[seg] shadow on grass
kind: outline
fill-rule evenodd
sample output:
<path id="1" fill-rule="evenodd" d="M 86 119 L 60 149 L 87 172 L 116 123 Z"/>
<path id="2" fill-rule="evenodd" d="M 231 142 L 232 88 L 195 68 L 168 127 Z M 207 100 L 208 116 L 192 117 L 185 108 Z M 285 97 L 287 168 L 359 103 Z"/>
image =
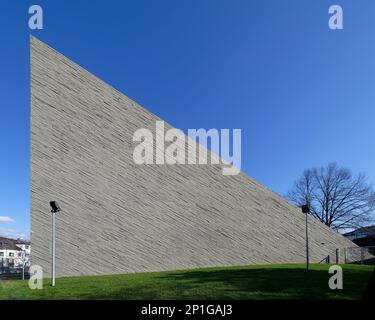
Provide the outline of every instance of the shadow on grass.
<path id="1" fill-rule="evenodd" d="M 332 290 L 327 286 L 330 275 L 326 270 L 311 270 L 307 273 L 303 268 L 258 268 L 256 269 L 240 269 L 199 271 L 195 270 L 182 272 L 171 272 L 160 274 L 154 277 L 153 281 L 137 286 L 120 289 L 113 293 L 113 297 L 131 299 L 360 299 L 366 287 L 371 273 L 365 271 L 351 270 L 344 271 L 344 290 Z"/>
<path id="2" fill-rule="evenodd" d="M 269 299 L 360 299 L 365 290 L 373 269 L 366 269 L 356 266 L 344 266 L 344 290 L 331 290 L 328 286 L 328 280 L 332 275 L 328 273 L 328 266 L 315 266 L 307 273 L 303 267 L 290 265 L 286 267 L 240 267 L 209 269 L 204 269 L 151 273 L 90 277 L 64 278 L 58 279 L 56 288 L 52 288 L 46 285 L 43 290 L 27 290 L 27 282 L 10 282 L 3 285 L 0 289 L 3 293 L 4 298 L 17 299 L 158 299 L 164 300 L 173 299 Z"/>

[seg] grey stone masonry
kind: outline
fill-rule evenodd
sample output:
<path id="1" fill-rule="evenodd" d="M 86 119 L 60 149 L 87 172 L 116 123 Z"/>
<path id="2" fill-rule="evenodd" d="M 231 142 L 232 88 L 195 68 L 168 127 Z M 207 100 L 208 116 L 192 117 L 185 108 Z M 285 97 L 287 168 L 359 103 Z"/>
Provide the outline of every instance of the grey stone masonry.
<path id="1" fill-rule="evenodd" d="M 300 263 L 305 261 L 305 217 L 300 211 L 282 198 L 243 173 L 224 177 L 221 165 L 136 165 L 133 160 L 133 133 L 140 128 L 147 128 L 153 131 L 158 117 L 34 37 L 31 37 L 31 225 L 32 263 L 43 266 L 45 276 L 49 276 L 51 267 L 51 217 L 49 201 L 57 200 L 63 210 L 57 214 L 56 247 L 56 276 L 109 274 L 180 269 L 200 267 L 278 263 Z M 313 218 L 309 217 L 311 262 L 317 262 L 336 249 L 356 245 Z M 172 127 L 166 123 L 166 130 Z"/>

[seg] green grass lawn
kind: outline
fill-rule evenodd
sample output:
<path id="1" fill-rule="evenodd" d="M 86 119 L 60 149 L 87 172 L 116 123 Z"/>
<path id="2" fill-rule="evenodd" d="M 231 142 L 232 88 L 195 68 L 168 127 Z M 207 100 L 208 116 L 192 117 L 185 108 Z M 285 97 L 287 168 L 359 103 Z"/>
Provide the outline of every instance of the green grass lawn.
<path id="1" fill-rule="evenodd" d="M 0 282 L 0 299 L 360 299 L 367 285 L 374 268 L 373 266 L 352 265 L 343 265 L 343 290 L 332 290 L 328 288 L 328 280 L 331 275 L 327 273 L 329 266 L 324 264 L 316 264 L 311 266 L 310 273 L 306 273 L 304 265 L 296 264 L 288 265 L 262 265 L 239 267 L 223 267 L 162 272 L 127 274 L 103 276 L 77 277 L 66 277 L 57 279 L 55 288 L 50 287 L 49 280 L 44 280 L 44 286 L 42 290 L 29 290 L 27 281 L 17 280 L 6 280 Z"/>

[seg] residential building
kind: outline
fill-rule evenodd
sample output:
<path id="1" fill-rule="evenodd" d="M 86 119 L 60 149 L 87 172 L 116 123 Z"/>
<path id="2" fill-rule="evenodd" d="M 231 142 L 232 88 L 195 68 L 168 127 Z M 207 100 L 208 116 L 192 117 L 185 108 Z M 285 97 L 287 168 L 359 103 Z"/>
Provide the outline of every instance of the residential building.
<path id="1" fill-rule="evenodd" d="M 15 240 L 15 245 L 21 249 L 24 253 L 23 252 L 24 257 L 24 261 L 26 266 L 30 266 L 31 249 L 31 245 L 30 241 L 24 240 L 19 238 Z"/>
<path id="2" fill-rule="evenodd" d="M 375 226 L 365 226 L 367 227 L 362 227 L 355 230 L 347 233 L 343 235 L 358 245 L 362 247 L 367 246 L 375 246 Z"/>
<path id="3" fill-rule="evenodd" d="M 15 244 L 15 240 L 6 238 L 4 237 L 0 237 L 0 268 L 5 267 L 13 268 L 22 266 L 23 252 L 24 251 Z"/>

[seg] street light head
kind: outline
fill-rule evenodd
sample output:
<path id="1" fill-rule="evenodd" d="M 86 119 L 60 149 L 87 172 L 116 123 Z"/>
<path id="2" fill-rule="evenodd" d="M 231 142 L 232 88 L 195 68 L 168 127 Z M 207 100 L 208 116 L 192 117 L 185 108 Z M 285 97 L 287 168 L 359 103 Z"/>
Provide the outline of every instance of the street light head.
<path id="1" fill-rule="evenodd" d="M 61 209 L 59 205 L 56 201 L 52 201 L 51 200 L 50 205 L 52 209 L 51 212 L 55 213 L 61 211 Z"/>
<path id="2" fill-rule="evenodd" d="M 310 209 L 308 205 L 303 205 L 301 206 L 302 212 L 303 213 L 309 213 L 310 211 Z"/>

